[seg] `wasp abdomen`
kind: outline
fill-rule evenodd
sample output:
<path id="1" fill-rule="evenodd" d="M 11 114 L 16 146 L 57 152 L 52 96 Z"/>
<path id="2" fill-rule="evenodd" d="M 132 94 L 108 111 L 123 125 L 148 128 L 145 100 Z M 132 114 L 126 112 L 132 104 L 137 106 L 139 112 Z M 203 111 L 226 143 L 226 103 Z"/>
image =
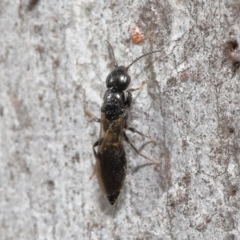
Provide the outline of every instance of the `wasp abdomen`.
<path id="1" fill-rule="evenodd" d="M 98 176 L 99 182 L 107 196 L 110 196 L 115 194 L 121 190 L 126 174 L 126 158 L 125 151 L 121 148 L 116 147 L 112 145 L 110 148 L 106 148 L 99 151 L 98 155 L 99 159 L 99 163 Z"/>
<path id="2" fill-rule="evenodd" d="M 117 158 L 104 158 L 102 157 L 106 154 L 100 154 L 100 158 L 99 165 L 100 167 L 98 172 L 98 176 L 99 184 L 107 196 L 108 199 L 111 205 L 113 205 L 117 199 L 124 182 L 126 174 L 126 159 L 125 152 L 123 152 L 121 156 L 117 156 Z"/>

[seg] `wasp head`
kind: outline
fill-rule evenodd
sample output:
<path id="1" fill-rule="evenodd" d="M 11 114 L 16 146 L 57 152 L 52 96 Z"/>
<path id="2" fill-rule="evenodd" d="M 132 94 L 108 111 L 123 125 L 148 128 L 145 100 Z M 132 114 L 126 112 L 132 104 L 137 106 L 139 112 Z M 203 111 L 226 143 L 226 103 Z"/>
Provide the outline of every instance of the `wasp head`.
<path id="1" fill-rule="evenodd" d="M 118 90 L 122 90 L 120 91 L 126 90 L 129 85 L 131 81 L 131 77 L 129 76 L 127 72 L 127 68 L 123 66 L 119 66 L 121 67 L 117 67 L 107 76 L 106 83 L 107 88 L 112 88 Z"/>

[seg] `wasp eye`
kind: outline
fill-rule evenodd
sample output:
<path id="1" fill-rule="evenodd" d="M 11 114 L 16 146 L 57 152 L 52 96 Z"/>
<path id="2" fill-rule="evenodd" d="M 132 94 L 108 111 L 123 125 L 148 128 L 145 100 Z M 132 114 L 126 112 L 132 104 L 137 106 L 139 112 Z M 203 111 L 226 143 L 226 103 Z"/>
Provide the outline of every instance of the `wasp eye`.
<path id="1" fill-rule="evenodd" d="M 113 88 L 119 90 L 126 90 L 130 83 L 131 79 L 127 72 L 125 67 L 124 66 L 120 66 L 112 71 L 108 76 L 106 80 L 106 84 L 107 88 Z"/>

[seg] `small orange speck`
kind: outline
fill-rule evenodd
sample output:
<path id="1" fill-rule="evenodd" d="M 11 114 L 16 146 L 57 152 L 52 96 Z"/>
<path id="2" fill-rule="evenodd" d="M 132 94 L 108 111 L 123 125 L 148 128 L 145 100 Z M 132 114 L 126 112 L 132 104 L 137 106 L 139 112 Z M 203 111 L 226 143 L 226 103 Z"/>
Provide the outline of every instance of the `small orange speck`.
<path id="1" fill-rule="evenodd" d="M 142 43 L 144 40 L 144 36 L 142 32 L 139 27 L 135 26 L 136 27 L 132 27 L 131 32 L 131 38 L 133 43 L 138 44 Z"/>

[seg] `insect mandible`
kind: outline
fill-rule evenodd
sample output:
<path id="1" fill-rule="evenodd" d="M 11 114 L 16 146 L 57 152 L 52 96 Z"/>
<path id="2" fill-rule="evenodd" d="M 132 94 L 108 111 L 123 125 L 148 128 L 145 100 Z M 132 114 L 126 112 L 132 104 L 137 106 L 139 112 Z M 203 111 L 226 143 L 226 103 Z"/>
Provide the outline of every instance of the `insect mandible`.
<path id="1" fill-rule="evenodd" d="M 125 151 L 123 145 L 123 140 L 129 143 L 132 148 L 141 156 L 152 162 L 155 166 L 160 164 L 139 152 L 135 146 L 131 142 L 127 136 L 125 130 L 129 130 L 135 133 L 137 133 L 149 139 L 154 142 L 151 138 L 133 128 L 128 126 L 127 121 L 127 109 L 131 106 L 132 100 L 132 92 L 141 88 L 127 89 L 131 81 L 131 79 L 128 73 L 128 69 L 138 60 L 146 56 L 160 51 L 161 50 L 152 51 L 148 53 L 144 54 L 137 58 L 130 64 L 127 67 L 118 65 L 115 59 L 113 48 L 108 41 L 106 41 L 113 59 L 115 69 L 107 76 L 106 81 L 107 89 L 105 93 L 101 110 L 101 119 L 96 120 L 101 123 L 100 136 L 93 146 L 93 151 L 96 159 L 96 163 L 94 173 L 96 173 L 100 187 L 106 195 L 110 204 L 114 205 L 119 195 L 125 179 L 127 162 Z M 99 147 L 96 152 L 95 147 Z"/>

